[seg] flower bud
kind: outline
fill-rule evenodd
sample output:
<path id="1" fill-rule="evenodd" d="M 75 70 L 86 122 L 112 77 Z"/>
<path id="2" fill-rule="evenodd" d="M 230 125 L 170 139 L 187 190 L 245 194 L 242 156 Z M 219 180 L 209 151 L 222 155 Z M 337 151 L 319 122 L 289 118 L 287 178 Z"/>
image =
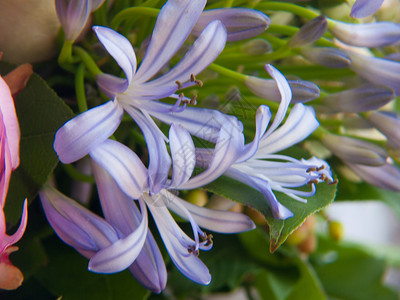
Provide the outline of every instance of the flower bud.
<path id="1" fill-rule="evenodd" d="M 356 164 L 372 166 L 380 166 L 385 164 L 389 158 L 388 155 L 384 149 L 374 144 L 356 139 L 337 135 L 329 134 L 324 134 L 322 138 L 323 144 L 337 156 L 347 163 L 351 163 Z"/>
<path id="2" fill-rule="evenodd" d="M 337 221 L 330 221 L 328 224 L 329 236 L 336 241 L 339 241 L 343 239 L 344 233 L 344 229 L 343 224 Z"/>
<path id="3" fill-rule="evenodd" d="M 313 63 L 324 66 L 330 68 L 343 68 L 348 67 L 351 63 L 350 58 L 342 51 L 338 49 L 332 48 L 328 48 L 317 47 L 313 48 L 303 48 L 300 53 L 308 60 Z"/>
<path id="4" fill-rule="evenodd" d="M 252 56 L 265 54 L 265 53 L 269 52 L 272 48 L 271 44 L 266 40 L 259 38 L 258 39 L 254 39 L 249 41 L 245 43 L 241 46 L 241 51 L 247 55 Z"/>
<path id="5" fill-rule="evenodd" d="M 336 112 L 348 112 L 352 113 L 363 112 L 373 110 L 385 105 L 394 99 L 395 97 L 394 91 L 392 89 L 374 85 L 363 85 L 363 86 L 348 90 L 328 95 L 323 100 L 323 104 L 327 106 Z"/>
<path id="6" fill-rule="evenodd" d="M 291 48 L 297 48 L 311 44 L 316 41 L 324 35 L 328 28 L 328 24 L 327 20 L 325 16 L 319 16 L 304 24 L 300 29 L 288 42 L 288 46 Z"/>
<path id="7" fill-rule="evenodd" d="M 279 90 L 275 81 L 273 80 L 260 78 L 252 76 L 249 76 L 245 78 L 245 83 L 249 90 L 259 97 L 273 101 L 277 102 L 281 102 L 281 96 Z M 318 86 L 312 82 L 301 80 L 288 80 L 293 95 L 292 102 L 296 103 L 301 102 L 307 102 L 312 100 L 318 98 L 320 94 L 320 90 Z"/>
<path id="8" fill-rule="evenodd" d="M 400 149 L 400 116 L 390 112 L 378 111 L 374 111 L 368 114 L 367 118 L 376 128 L 386 136 L 390 144 L 396 148 Z"/>
<path id="9" fill-rule="evenodd" d="M 268 27 L 270 23 L 269 17 L 261 12 L 253 9 L 241 8 L 222 8 L 216 9 L 206 10 L 202 12 L 192 31 L 195 36 L 198 36 L 207 25 L 214 20 L 220 20 L 226 28 L 228 34 L 227 41 L 235 41 L 242 40 L 254 37 L 264 32 Z"/>
<path id="10" fill-rule="evenodd" d="M 400 25 L 390 22 L 382 22 L 359 24 L 350 24 L 342 22 L 336 21 L 331 20 L 331 25 L 330 30 L 333 35 L 341 41 L 347 44 L 355 46 L 364 47 L 379 47 L 394 44 L 400 40 Z"/>
<path id="11" fill-rule="evenodd" d="M 350 15 L 355 18 L 362 18 L 367 17 L 374 14 L 380 7 L 384 1 L 385 0 L 356 0 L 352 7 L 351 13 Z"/>

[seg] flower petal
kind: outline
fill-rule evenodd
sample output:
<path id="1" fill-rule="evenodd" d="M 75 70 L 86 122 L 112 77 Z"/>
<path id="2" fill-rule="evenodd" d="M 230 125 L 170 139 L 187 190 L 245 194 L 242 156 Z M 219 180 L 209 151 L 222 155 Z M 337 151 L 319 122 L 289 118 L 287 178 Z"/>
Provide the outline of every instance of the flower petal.
<path id="1" fill-rule="evenodd" d="M 25 199 L 24 202 L 23 206 L 23 210 L 20 224 L 17 230 L 13 235 L 9 236 L 6 235 L 3 242 L 5 242 L 7 246 L 8 245 L 12 245 L 19 241 L 23 235 L 25 231 L 27 223 L 28 213 L 28 206 L 27 199 Z"/>
<path id="2" fill-rule="evenodd" d="M 267 137 L 261 140 L 258 150 L 254 157 L 261 158 L 265 155 L 278 152 L 298 143 L 310 135 L 319 125 L 319 123 L 316 118 L 314 109 L 298 102 L 292 109 L 287 119 L 283 125 Z"/>
<path id="3" fill-rule="evenodd" d="M 155 86 L 170 83 L 174 83 L 177 81 L 188 81 L 192 74 L 196 75 L 210 65 L 218 56 L 224 48 L 226 39 L 226 30 L 220 21 L 216 20 L 208 25 L 194 43 L 190 49 L 179 63 L 174 68 L 164 75 L 144 85 L 149 86 Z"/>
<path id="4" fill-rule="evenodd" d="M 214 180 L 223 174 L 238 158 L 243 153 L 244 143 L 244 137 L 241 129 L 228 123 L 222 126 L 219 137 L 217 142 L 210 162 L 207 169 L 198 175 L 190 179 L 184 184 L 179 187 L 182 189 L 191 189 L 200 187 Z"/>
<path id="5" fill-rule="evenodd" d="M 189 253 L 188 249 L 178 240 L 186 237 L 188 239 L 187 235 L 182 231 L 171 216 L 167 208 L 163 206 L 157 207 L 149 205 L 149 208 L 168 252 L 176 267 L 187 277 L 194 282 L 205 285 L 209 284 L 211 280 L 211 276 L 207 268 L 199 258 L 192 253 Z"/>
<path id="6" fill-rule="evenodd" d="M 94 161 L 105 169 L 115 181 L 125 194 L 134 199 L 138 199 L 147 187 L 147 183 L 148 175 L 147 170 L 139 158 L 131 149 L 116 141 L 112 140 L 106 140 L 92 151 L 89 154 Z"/>
<path id="7" fill-rule="evenodd" d="M 95 272 L 102 273 L 113 273 L 121 271 L 129 267 L 137 257 L 141 251 L 146 240 L 148 220 L 147 210 L 144 201 L 139 198 L 139 202 L 142 214 L 142 221 L 138 228 L 122 239 L 120 239 L 109 246 L 99 251 L 90 259 L 88 269 Z"/>
<path id="8" fill-rule="evenodd" d="M 150 117 L 146 118 L 146 116 L 131 106 L 127 106 L 126 110 L 137 123 L 142 131 L 146 141 L 149 154 L 149 165 L 148 170 L 150 193 L 156 193 L 164 187 L 167 179 L 171 164 L 171 159 L 168 153 L 164 140 L 164 136 L 158 127 Z"/>
<path id="9" fill-rule="evenodd" d="M 247 216 L 243 214 L 234 212 L 219 210 L 211 209 L 195 205 L 183 200 L 175 195 L 171 194 L 170 197 L 173 197 L 173 201 L 168 201 L 168 208 L 170 209 L 180 216 L 186 219 L 185 213 L 174 202 L 178 202 L 186 208 L 190 213 L 199 226 L 216 232 L 225 233 L 236 233 L 248 231 L 254 229 L 255 225 L 251 219 Z"/>
<path id="10" fill-rule="evenodd" d="M 94 26 L 93 29 L 98 37 L 98 38 L 103 45 L 110 54 L 116 61 L 123 70 L 126 76 L 128 86 L 131 81 L 136 71 L 136 58 L 135 53 L 131 44 L 128 39 L 123 36 L 117 32 L 109 28 L 100 26 Z"/>
<path id="11" fill-rule="evenodd" d="M 77 116 L 66 123 L 56 132 L 54 144 L 54 148 L 61 162 L 66 163 L 70 163 L 82 158 L 98 145 L 105 141 L 110 136 L 111 136 L 118 126 L 123 114 L 123 108 L 115 101 L 109 101 L 104 104 L 91 109 Z"/>
<path id="12" fill-rule="evenodd" d="M 154 28 L 152 37 L 145 55 L 136 75 L 136 79 L 138 84 L 148 81 L 152 77 L 165 65 L 182 45 L 191 31 L 206 3 L 206 0 L 198 0 L 194 1 L 188 0 L 169 0 L 161 9 Z"/>
<path id="13" fill-rule="evenodd" d="M 90 0 L 56 0 L 55 2 L 56 12 L 65 33 L 65 39 L 68 41 L 74 41 L 79 36 L 83 29 L 86 23 L 90 13 Z"/>
<path id="14" fill-rule="evenodd" d="M 0 75 L 0 111 L 2 115 L 2 122 L 4 122 L 5 130 L 7 138 L 6 140 L 10 151 L 12 164 L 12 169 L 15 169 L 19 164 L 19 151 L 20 131 L 19 127 L 13 99 L 9 87 Z"/>
<path id="15" fill-rule="evenodd" d="M 183 126 L 179 125 L 172 124 L 169 132 L 171 153 L 173 161 L 173 167 L 172 180 L 170 186 L 173 187 L 178 187 L 189 179 L 194 169 L 196 162 L 195 147 L 192 139 L 189 133 Z"/>
<path id="16" fill-rule="evenodd" d="M 100 90 L 106 94 L 106 96 L 110 98 L 110 99 L 114 99 L 118 93 L 121 93 L 127 90 L 129 84 L 128 80 L 121 78 L 108 74 L 101 74 L 97 75 L 96 80 L 98 86 Z"/>
<path id="17" fill-rule="evenodd" d="M 250 143 L 246 145 L 243 153 L 238 159 L 235 163 L 239 163 L 245 161 L 254 156 L 254 155 L 257 151 L 259 146 L 259 143 L 266 130 L 268 125 L 271 118 L 271 113 L 269 107 L 262 105 L 257 109 L 256 116 L 256 130 L 254 140 Z"/>

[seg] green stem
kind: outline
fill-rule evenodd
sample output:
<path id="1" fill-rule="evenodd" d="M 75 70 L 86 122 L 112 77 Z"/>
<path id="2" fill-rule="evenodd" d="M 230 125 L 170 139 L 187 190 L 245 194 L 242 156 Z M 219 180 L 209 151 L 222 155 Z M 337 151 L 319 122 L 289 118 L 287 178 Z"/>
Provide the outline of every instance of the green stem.
<path id="1" fill-rule="evenodd" d="M 62 66 L 66 64 L 73 63 L 72 53 L 72 49 L 73 41 L 69 41 L 65 40 L 61 50 L 60 54 L 58 58 L 58 63 Z"/>
<path id="2" fill-rule="evenodd" d="M 255 8 L 259 10 L 270 10 L 285 11 L 290 12 L 299 16 L 303 17 L 307 19 L 312 19 L 319 16 L 319 14 L 305 8 L 301 6 L 294 4 L 282 2 L 275 2 L 271 1 L 271 2 L 267 1 L 269 2 L 258 4 Z"/>
<path id="3" fill-rule="evenodd" d="M 115 29 L 115 30 L 119 28 L 120 24 L 124 21 L 133 17 L 141 16 L 143 15 L 153 17 L 157 17 L 159 13 L 160 10 L 155 8 L 145 7 L 130 7 L 120 12 L 115 16 L 111 22 L 111 28 Z"/>
<path id="4" fill-rule="evenodd" d="M 93 59 L 83 48 L 76 46 L 73 47 L 73 52 L 79 57 L 91 74 L 95 79 L 97 75 L 102 74 L 102 72 L 97 65 Z"/>
<path id="5" fill-rule="evenodd" d="M 69 175 L 71 177 L 76 180 L 84 182 L 95 183 L 93 176 L 84 174 L 80 172 L 71 164 L 65 164 L 63 166 L 65 170 Z"/>
<path id="6" fill-rule="evenodd" d="M 247 77 L 247 76 L 243 74 L 229 69 L 214 63 L 210 65 L 209 68 L 210 69 L 219 73 L 220 74 L 227 76 L 233 79 L 237 80 L 241 82 L 244 82 Z"/>
<path id="7" fill-rule="evenodd" d="M 88 109 L 87 104 L 86 98 L 84 85 L 85 65 L 81 63 L 78 68 L 75 75 L 75 85 L 76 97 L 78 105 L 79 110 L 81 113 L 87 110 Z"/>

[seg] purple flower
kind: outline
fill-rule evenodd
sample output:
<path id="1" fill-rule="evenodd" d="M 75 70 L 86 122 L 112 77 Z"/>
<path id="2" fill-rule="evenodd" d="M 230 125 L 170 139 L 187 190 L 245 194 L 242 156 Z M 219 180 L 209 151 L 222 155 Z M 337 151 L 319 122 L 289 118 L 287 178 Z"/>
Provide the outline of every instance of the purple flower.
<path id="1" fill-rule="evenodd" d="M 55 138 L 54 147 L 62 163 L 71 163 L 85 156 L 105 141 L 118 128 L 124 109 L 135 120 L 143 132 L 148 146 L 150 159 L 149 169 L 150 183 L 155 182 L 160 184 L 167 179 L 167 175 L 171 162 L 165 144 L 168 140 L 160 130 L 151 117 L 179 118 L 179 122 L 202 137 L 209 137 L 215 139 L 221 126 L 228 119 L 221 113 L 204 109 L 185 109 L 186 104 L 190 99 L 174 93 L 179 89 L 194 85 L 199 83 L 194 76 L 203 70 L 217 57 L 224 47 L 226 39 L 226 31 L 223 25 L 218 21 L 211 22 L 203 31 L 191 48 L 177 65 L 165 74 L 159 77 L 152 79 L 177 51 L 183 44 L 204 8 L 205 1 L 182 1 L 170 0 L 162 8 L 156 22 L 152 37 L 145 55 L 140 67 L 136 70 L 136 58 L 131 44 L 126 38 L 111 29 L 103 27 L 93 27 L 103 45 L 114 58 L 123 70 L 126 76 L 126 80 L 107 74 L 100 74 L 97 79 L 100 88 L 107 94 L 114 99 L 100 106 L 93 108 L 71 120 L 58 130 Z M 177 98 L 176 105 L 163 104 L 156 100 L 167 97 Z M 215 120 L 209 123 L 211 116 L 215 116 Z M 157 192 L 156 187 L 151 185 L 151 189 Z"/>
<path id="2" fill-rule="evenodd" d="M 303 140 L 315 130 L 319 125 L 313 109 L 300 103 L 293 107 L 285 123 L 281 125 L 289 106 L 292 96 L 289 84 L 283 75 L 271 65 L 266 65 L 266 69 L 275 80 L 281 94 L 281 103 L 273 122 L 268 128 L 271 117 L 271 113 L 268 107 L 260 105 L 256 115 L 256 131 L 254 140 L 250 143 L 238 148 L 240 155 L 224 174 L 225 175 L 242 182 L 261 192 L 266 198 L 270 204 L 273 216 L 278 219 L 286 219 L 293 216 L 292 212 L 281 204 L 275 196 L 273 190 L 283 192 L 295 200 L 306 202 L 304 198 L 314 195 L 316 190 L 314 184 L 322 180 L 333 182 L 332 174 L 327 163 L 314 157 L 308 160 L 298 160 L 288 156 L 275 154 Z M 199 155 L 198 164 L 203 167 L 209 164 L 213 152 L 208 149 L 197 149 Z M 311 191 L 302 191 L 295 189 L 311 183 Z"/>

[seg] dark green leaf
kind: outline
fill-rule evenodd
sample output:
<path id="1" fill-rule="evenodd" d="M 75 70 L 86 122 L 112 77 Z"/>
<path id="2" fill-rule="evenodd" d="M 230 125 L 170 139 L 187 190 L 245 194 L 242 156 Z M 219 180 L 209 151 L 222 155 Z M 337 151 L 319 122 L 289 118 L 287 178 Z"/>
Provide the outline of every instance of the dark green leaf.
<path id="1" fill-rule="evenodd" d="M 87 270 L 88 260 L 81 256 L 75 251 L 61 242 L 58 238 L 54 236 L 44 242 L 48 255 L 48 265 L 35 274 L 35 278 L 55 296 L 58 297 L 62 296 L 62 300 L 81 300 L 94 299 L 98 300 L 119 299 L 146 299 L 150 292 L 143 288 L 127 270 L 120 273 L 103 275 L 90 272 Z"/>
<path id="2" fill-rule="evenodd" d="M 22 204 L 25 198 L 32 200 L 40 188 L 47 180 L 49 175 L 56 166 L 58 159 L 53 149 L 53 142 L 55 133 L 57 129 L 73 116 L 72 112 L 47 84 L 37 75 L 33 73 L 26 87 L 15 99 L 15 105 L 20 126 L 21 131 L 20 152 L 20 166 L 12 175 L 5 207 L 5 212 L 8 222 L 15 223 L 20 217 L 22 209 Z M 7 69 L 8 72 L 10 68 L 3 64 L 1 70 Z"/>
<path id="3" fill-rule="evenodd" d="M 321 183 L 317 185 L 317 193 L 312 197 L 308 198 L 308 203 L 306 204 L 296 201 L 284 194 L 280 193 L 275 193 L 278 200 L 294 213 L 294 217 L 284 220 L 278 220 L 273 217 L 270 207 L 265 197 L 259 192 L 251 188 L 246 185 L 226 177 L 222 177 L 217 180 L 209 184 L 205 188 L 215 193 L 223 196 L 232 200 L 251 207 L 263 214 L 266 219 L 270 232 L 270 248 L 271 252 L 275 251 L 286 239 L 292 232 L 304 222 L 306 218 L 330 204 L 334 200 L 336 192 L 336 185 L 330 185 L 326 183 Z"/>
<path id="4" fill-rule="evenodd" d="M 344 243 L 338 243 L 322 237 L 319 241 L 319 247 L 315 253 L 311 257 L 315 269 L 320 279 L 328 294 L 336 299 L 351 300 L 393 300 L 398 299 L 398 293 L 383 284 L 383 278 L 387 265 L 385 261 L 358 247 L 351 246 Z"/>

